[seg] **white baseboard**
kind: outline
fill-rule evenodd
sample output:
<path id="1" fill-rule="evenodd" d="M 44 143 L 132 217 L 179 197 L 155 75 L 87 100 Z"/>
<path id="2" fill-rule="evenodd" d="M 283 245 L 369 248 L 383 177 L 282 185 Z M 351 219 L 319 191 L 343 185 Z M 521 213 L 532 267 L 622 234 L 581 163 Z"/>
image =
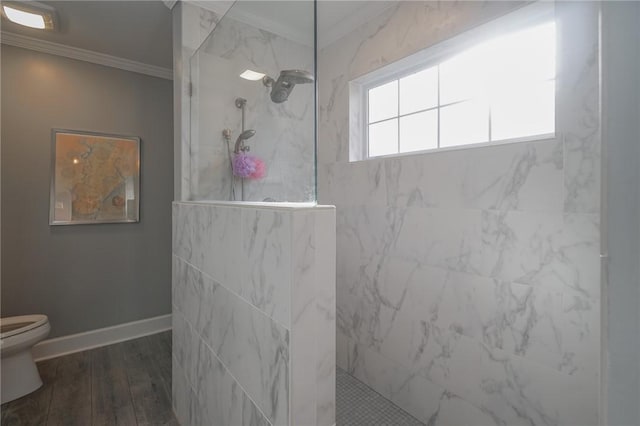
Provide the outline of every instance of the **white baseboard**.
<path id="1" fill-rule="evenodd" d="M 32 353 L 35 361 L 40 361 L 82 351 L 154 334 L 172 329 L 172 323 L 171 314 L 165 315 L 141 320 L 104 328 L 76 334 L 45 340 L 34 346 Z"/>

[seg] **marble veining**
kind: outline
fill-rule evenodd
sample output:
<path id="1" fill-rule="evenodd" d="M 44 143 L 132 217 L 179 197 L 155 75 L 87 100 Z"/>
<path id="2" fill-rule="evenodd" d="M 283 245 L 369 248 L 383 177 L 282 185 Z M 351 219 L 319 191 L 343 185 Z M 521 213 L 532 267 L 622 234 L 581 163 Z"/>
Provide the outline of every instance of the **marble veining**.
<path id="1" fill-rule="evenodd" d="M 282 69 L 298 69 L 313 70 L 314 57 L 313 48 L 243 23 L 235 19 L 233 7 L 189 61 L 193 85 L 193 96 L 189 99 L 191 107 L 191 124 L 189 160 L 191 193 L 191 199 L 230 200 L 232 185 L 235 185 L 236 199 L 241 200 L 241 186 L 238 179 L 231 179 L 227 145 L 222 136 L 222 129 L 232 129 L 231 145 L 240 132 L 241 111 L 235 106 L 235 98 L 246 98 L 246 128 L 256 129 L 256 135 L 248 141 L 252 153 L 263 159 L 267 166 L 267 175 L 264 179 L 244 181 L 244 199 L 261 201 L 266 198 L 282 201 L 315 201 L 315 175 L 313 171 L 315 145 L 313 136 L 314 120 L 314 84 L 298 84 L 288 100 L 281 104 L 274 104 L 269 97 L 269 90 L 258 81 L 247 81 L 237 77 L 245 68 L 263 72 L 276 78 Z"/>
<path id="2" fill-rule="evenodd" d="M 205 275 L 191 266 L 179 260 L 176 263 L 177 287 L 176 291 L 185 295 L 184 306 L 176 305 L 201 339 L 200 353 L 207 351 L 201 344 L 205 344 L 219 358 L 253 398 L 273 424 L 286 424 L 288 408 L 288 383 L 287 376 L 289 348 L 289 332 L 256 310 Z M 203 377 L 195 367 L 194 382 Z M 190 347 L 196 344 L 191 342 Z"/>
<path id="3" fill-rule="evenodd" d="M 594 425 L 598 423 L 598 403 L 600 336 L 600 161 L 598 63 L 598 5 L 594 3 L 555 3 L 559 34 L 555 137 L 543 140 L 350 162 L 359 156 L 349 151 L 359 144 L 349 116 L 349 81 L 522 5 L 509 2 L 401 2 L 319 52 L 319 202 L 337 205 L 337 364 L 427 424 Z"/>
<path id="4" fill-rule="evenodd" d="M 241 279 L 242 285 L 238 293 L 254 305 L 275 319 L 286 327 L 290 327 L 290 321 L 292 258 L 293 248 L 291 244 L 292 235 L 291 216 L 274 211 L 260 211 L 248 209 L 242 209 L 241 218 L 242 222 L 242 272 L 247 275 Z"/>
<path id="5" fill-rule="evenodd" d="M 184 321 L 180 312 L 174 309 L 175 325 L 180 337 L 176 343 L 183 343 L 183 353 L 173 359 L 173 366 L 174 376 L 177 380 L 174 390 L 174 405 L 177 416 L 186 424 L 197 426 L 202 424 L 221 425 L 228 424 L 264 426 L 271 424 L 235 380 L 227 369 L 210 349 L 197 335 L 188 322 Z M 184 351 L 190 352 L 186 359 Z"/>
<path id="6" fill-rule="evenodd" d="M 174 222 L 172 280 L 172 292 L 174 327 L 174 361 L 183 377 L 176 381 L 176 414 L 185 424 L 242 425 L 307 425 L 332 426 L 335 422 L 335 212 L 333 208 L 304 206 L 300 208 L 188 202 L 173 204 Z M 184 401 L 184 394 L 197 396 L 194 401 Z"/>
<path id="7" fill-rule="evenodd" d="M 318 426 L 333 426 L 336 420 L 336 287 L 335 282 L 336 268 L 336 226 L 335 209 L 318 212 L 315 216 L 315 248 L 314 252 L 315 264 L 314 273 L 315 277 L 316 317 L 316 331 L 315 378 L 316 420 Z"/>
<path id="8" fill-rule="evenodd" d="M 601 156 L 600 123 L 600 91 L 598 83 L 599 75 L 599 36 L 594 27 L 598 23 L 599 7 L 585 7 L 578 4 L 560 3 L 556 8 L 558 17 L 562 22 L 566 36 L 560 44 L 558 49 L 564 65 L 558 72 L 558 125 L 562 130 L 564 138 L 565 176 L 565 192 L 564 209 L 568 212 L 600 214 L 600 187 L 601 179 L 600 160 Z M 579 35 L 581 42 L 577 43 L 570 41 Z"/>

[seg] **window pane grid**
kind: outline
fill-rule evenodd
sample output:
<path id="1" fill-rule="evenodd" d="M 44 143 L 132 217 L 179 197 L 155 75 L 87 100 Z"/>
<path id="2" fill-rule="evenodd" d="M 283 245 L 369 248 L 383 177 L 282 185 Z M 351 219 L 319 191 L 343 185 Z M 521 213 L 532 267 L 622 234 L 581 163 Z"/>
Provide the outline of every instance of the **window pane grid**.
<path id="1" fill-rule="evenodd" d="M 437 68 L 437 102 L 438 106 L 437 117 L 437 146 L 438 150 L 440 148 L 441 132 L 440 122 L 441 120 L 440 114 L 441 110 L 441 101 L 440 74 L 440 65 L 438 65 Z"/>
<path id="2" fill-rule="evenodd" d="M 451 64 L 457 61 L 462 64 L 480 57 L 476 52 L 477 48 L 472 48 L 447 60 L 448 72 L 458 73 L 449 76 L 447 84 L 455 88 L 455 80 L 480 70 L 471 80 L 471 84 L 481 84 L 474 88 L 466 80 L 456 95 L 448 95 L 449 102 L 443 103 L 442 69 L 441 64 L 433 65 L 370 88 L 367 92 L 367 150 L 371 153 L 371 135 L 373 129 L 376 146 L 371 156 L 388 155 L 412 151 L 526 138 L 555 134 L 555 76 L 536 74 L 536 70 L 521 76 L 514 71 L 509 75 L 497 73 L 494 77 L 488 70 L 496 65 L 485 65 L 489 60 L 483 57 L 476 67 L 464 67 L 452 68 Z M 552 27 L 553 46 L 542 46 L 551 52 L 543 60 L 542 68 L 555 60 L 555 23 L 548 23 L 535 28 Z M 497 62 L 509 64 L 514 62 L 513 58 L 500 58 L 514 51 L 512 47 L 496 53 Z M 381 148 L 381 132 L 389 136 L 388 130 L 395 130 L 393 138 L 385 148 Z M 447 142 L 443 143 L 443 109 L 447 112 Z M 371 91 L 376 91 L 378 102 L 373 102 L 376 110 L 372 113 Z M 430 90 L 435 90 L 429 94 L 419 90 L 416 97 L 416 89 Z M 494 113 L 499 106 L 499 124 Z M 499 42 L 507 46 L 509 41 L 505 38 Z M 498 135 L 495 125 L 501 126 Z M 460 96 L 461 92 L 473 96 Z M 503 83 L 500 78 L 510 79 Z M 515 34 L 521 38 L 523 32 Z"/>
<path id="3" fill-rule="evenodd" d="M 400 107 L 400 100 L 402 95 L 400 89 L 400 79 L 398 79 L 396 83 L 397 87 L 398 87 L 397 106 L 397 112 L 399 115 L 401 110 Z M 395 152 L 401 152 L 400 147 L 400 129 L 401 125 L 400 122 L 400 118 L 398 118 L 397 133 L 397 151 Z"/>
<path id="4" fill-rule="evenodd" d="M 414 112 L 402 114 L 388 118 L 383 119 L 376 121 L 371 121 L 367 123 L 370 125 L 375 124 L 386 121 L 391 120 L 398 118 L 406 117 L 417 114 L 425 112 L 432 111 L 445 107 L 462 103 L 474 100 L 472 99 L 466 99 L 458 101 L 440 105 L 433 107 L 415 111 Z"/>
<path id="5" fill-rule="evenodd" d="M 493 141 L 492 136 L 492 105 L 493 104 L 489 103 L 488 110 L 488 142 L 492 142 Z"/>
<path id="6" fill-rule="evenodd" d="M 441 110 L 446 107 L 453 106 L 467 102 L 472 102 L 478 100 L 476 99 L 470 98 L 441 105 L 409 113 L 397 115 L 392 117 L 379 120 L 367 123 L 369 128 L 373 125 L 396 120 L 432 111 L 437 111 L 437 148 L 441 148 Z M 488 133 L 486 140 L 479 142 L 468 143 L 471 144 L 487 142 L 492 142 L 504 140 L 504 138 L 495 139 L 493 136 L 493 122 L 492 117 L 493 103 L 488 103 L 487 119 Z M 396 153 L 401 153 L 401 143 L 402 143 L 400 135 L 401 131 L 400 125 L 398 125 L 397 145 L 397 149 Z M 545 80 L 544 83 L 555 83 L 555 79 Z M 468 144 L 460 144 L 464 146 Z M 529 136 L 536 136 L 534 135 L 526 135 Z M 536 85 L 534 82 L 532 85 Z M 398 101 L 400 102 L 400 97 Z"/>

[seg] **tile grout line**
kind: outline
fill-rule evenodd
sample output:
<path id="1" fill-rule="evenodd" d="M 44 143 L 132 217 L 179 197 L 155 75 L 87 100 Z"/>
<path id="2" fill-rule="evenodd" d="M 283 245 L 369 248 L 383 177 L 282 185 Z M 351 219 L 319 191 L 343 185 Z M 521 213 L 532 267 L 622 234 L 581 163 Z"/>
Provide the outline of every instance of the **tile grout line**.
<path id="1" fill-rule="evenodd" d="M 195 334 L 220 363 L 231 377 L 238 385 L 243 392 L 269 424 L 269 425 L 273 425 L 268 416 L 265 415 L 261 408 L 253 399 L 250 395 L 236 378 L 231 371 L 227 366 L 218 356 L 216 352 L 212 349 L 204 338 L 200 334 L 184 315 L 180 312 L 182 318 L 189 327 L 191 331 Z M 192 383 L 191 384 L 187 377 L 185 377 L 186 380 L 191 387 L 194 392 L 199 399 L 199 396 L 197 392 L 195 392 L 195 388 Z M 182 369 L 184 370 L 184 366 Z"/>
<path id="2" fill-rule="evenodd" d="M 94 417 L 93 419 L 94 412 L 93 408 L 94 400 L 94 391 L 93 387 L 94 385 L 93 381 L 94 377 L 93 372 L 94 362 L 93 364 L 94 356 L 94 352 L 88 350 L 89 366 L 89 372 L 90 394 L 90 405 L 89 403 L 90 411 L 91 426 L 94 424 Z"/>
<path id="3" fill-rule="evenodd" d="M 45 424 L 48 424 L 51 407 L 53 399 L 53 393 L 55 385 L 55 381 L 57 381 L 59 364 L 59 360 L 55 360 L 55 365 L 54 382 L 51 386 L 51 394 L 49 398 L 49 402 L 47 406 L 47 411 L 45 417 Z"/>
<path id="4" fill-rule="evenodd" d="M 340 374 L 336 374 L 336 376 L 348 376 L 348 379 L 360 386 L 366 388 L 364 393 L 359 389 L 354 390 L 352 389 L 348 391 L 349 395 L 359 394 L 366 400 L 372 395 L 376 396 L 381 399 L 387 402 L 393 409 L 414 420 L 421 425 L 425 425 L 426 424 L 391 400 L 393 399 L 388 398 L 367 384 L 345 370 L 337 366 L 336 371 L 341 370 Z M 343 380 L 340 387 L 342 392 L 344 392 L 345 385 Z M 380 406 L 376 406 L 376 408 L 381 408 Z M 368 392 L 371 395 L 367 395 Z M 347 387 L 350 386 L 348 383 Z"/>
<path id="5" fill-rule="evenodd" d="M 129 369 L 127 368 L 127 364 L 124 348 L 121 348 L 120 354 L 123 365 L 125 371 L 125 375 L 127 383 L 127 388 L 133 412 L 133 414 L 137 425 L 141 424 L 138 418 L 138 413 L 136 407 L 135 401 L 132 394 L 131 385 L 129 374 Z M 120 343 L 115 343 L 118 344 Z"/>
<path id="6" fill-rule="evenodd" d="M 293 407 L 294 398 L 292 394 L 293 390 L 293 368 L 294 364 L 293 359 L 293 350 L 292 352 L 294 337 L 294 320 L 293 322 L 294 311 L 293 307 L 295 287 L 294 283 L 295 277 L 295 269 L 293 259 L 293 252 L 295 244 L 296 219 L 301 220 L 291 212 L 289 220 L 290 225 L 289 240 L 290 253 L 289 272 L 290 283 L 289 288 L 289 309 L 288 311 L 290 328 L 289 333 L 288 358 L 287 369 L 288 369 L 287 384 L 288 425 L 292 425 Z"/>
<path id="7" fill-rule="evenodd" d="M 199 268 L 175 253 L 173 253 L 173 257 L 174 256 L 184 263 L 197 271 L 206 277 L 210 279 L 217 285 L 223 288 L 231 294 L 235 296 L 258 312 L 266 317 L 282 328 L 289 332 L 291 331 L 291 328 L 284 325 L 267 313 L 259 308 L 249 301 L 242 296 L 238 294 L 225 285 L 221 283 L 209 274 L 203 271 Z"/>
<path id="8" fill-rule="evenodd" d="M 171 402 L 171 389 L 172 383 L 167 383 L 164 376 L 160 373 L 160 379 L 164 385 L 165 394 Z M 152 361 L 155 365 L 158 371 L 162 371 L 162 367 L 158 358 L 154 356 L 152 357 Z M 147 340 L 147 343 L 153 342 L 154 345 L 156 345 L 160 342 L 155 341 L 149 336 L 143 336 L 142 338 Z M 162 351 L 158 351 L 160 352 L 155 353 L 162 353 Z M 166 332 L 161 333 L 167 333 Z M 171 355 L 171 353 L 168 354 Z"/>
<path id="9" fill-rule="evenodd" d="M 93 426 L 93 354 L 91 351 L 87 351 L 87 355 L 89 364 L 89 420 Z"/>
<path id="10" fill-rule="evenodd" d="M 164 391 L 165 395 L 169 397 L 169 401 L 171 398 L 170 391 L 168 395 L 167 392 L 167 386 L 168 384 L 162 375 L 160 373 L 159 378 L 162 383 L 162 388 Z M 161 370 L 161 366 L 158 360 L 155 356 L 151 356 L 153 357 L 150 357 L 150 364 L 152 364 L 159 373 Z M 145 340 L 145 343 L 152 349 L 151 347 L 150 336 L 143 336 L 139 339 L 141 339 Z"/>

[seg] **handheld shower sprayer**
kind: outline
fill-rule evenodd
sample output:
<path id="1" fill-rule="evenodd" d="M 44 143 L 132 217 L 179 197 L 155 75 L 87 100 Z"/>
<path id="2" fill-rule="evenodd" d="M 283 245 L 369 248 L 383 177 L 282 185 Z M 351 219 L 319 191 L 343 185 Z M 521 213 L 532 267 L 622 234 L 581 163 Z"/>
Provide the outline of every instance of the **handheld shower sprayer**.
<path id="1" fill-rule="evenodd" d="M 275 103 L 281 103 L 287 100 L 291 92 L 296 84 L 302 84 L 311 83 L 315 81 L 313 74 L 307 71 L 301 70 L 282 70 L 277 80 L 275 80 L 268 76 L 262 77 L 263 84 L 267 87 L 271 87 L 271 92 L 270 96 L 272 101 Z"/>
<path id="2" fill-rule="evenodd" d="M 244 141 L 248 139 L 249 139 L 255 135 L 256 131 L 252 129 L 250 129 L 243 131 L 238 137 L 235 144 L 235 146 L 234 153 L 239 154 L 237 153 L 248 151 L 249 147 L 245 147 L 244 145 Z"/>

